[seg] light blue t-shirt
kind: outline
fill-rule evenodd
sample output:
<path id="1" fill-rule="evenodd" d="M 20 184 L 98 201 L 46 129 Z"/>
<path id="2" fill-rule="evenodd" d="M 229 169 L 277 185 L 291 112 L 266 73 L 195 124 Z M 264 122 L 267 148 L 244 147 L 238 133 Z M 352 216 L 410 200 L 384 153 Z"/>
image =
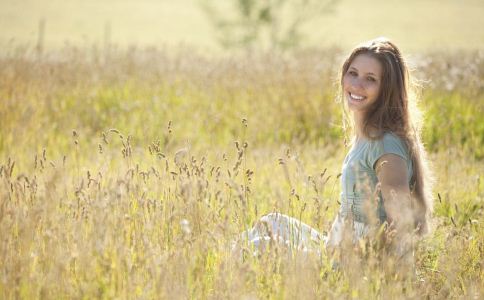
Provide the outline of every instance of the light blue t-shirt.
<path id="1" fill-rule="evenodd" d="M 399 137 L 392 133 L 385 133 L 380 140 L 370 140 L 362 138 L 355 142 L 345 158 L 342 169 L 341 181 L 340 212 L 341 216 L 346 217 L 352 217 L 356 221 L 366 223 L 368 222 L 369 213 L 375 213 L 375 217 L 382 222 L 386 220 L 386 215 L 383 204 L 381 193 L 375 194 L 375 188 L 378 182 L 375 170 L 375 164 L 379 158 L 385 154 L 390 153 L 400 156 L 406 161 L 407 165 L 408 182 L 410 183 L 413 172 L 412 162 L 406 145 Z"/>

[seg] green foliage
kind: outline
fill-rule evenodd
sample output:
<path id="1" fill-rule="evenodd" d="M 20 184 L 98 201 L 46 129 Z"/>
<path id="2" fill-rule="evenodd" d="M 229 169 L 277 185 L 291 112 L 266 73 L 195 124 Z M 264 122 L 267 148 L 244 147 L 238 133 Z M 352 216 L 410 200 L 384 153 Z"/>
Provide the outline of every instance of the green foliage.
<path id="1" fill-rule="evenodd" d="M 243 48 L 247 49 L 258 48 L 267 48 L 283 50 L 295 48 L 301 45 L 303 38 L 302 27 L 311 20 L 332 11 L 337 1 L 333 0 L 324 1 L 304 0 L 271 0 L 267 1 L 249 0 L 239 0 L 227 1 L 231 8 L 223 7 L 226 9 L 221 8 L 217 1 L 203 0 L 202 6 L 214 29 L 217 33 L 218 42 L 225 48 Z"/>
<path id="2" fill-rule="evenodd" d="M 425 140 L 431 150 L 443 149 L 447 147 L 457 144 L 465 147 L 467 151 L 479 159 L 484 159 L 484 119 L 481 117 L 484 113 L 484 94 L 478 94 L 470 99 L 458 92 L 431 92 L 426 94 L 424 100 L 426 104 L 427 113 L 426 124 L 426 129 L 424 133 Z"/>

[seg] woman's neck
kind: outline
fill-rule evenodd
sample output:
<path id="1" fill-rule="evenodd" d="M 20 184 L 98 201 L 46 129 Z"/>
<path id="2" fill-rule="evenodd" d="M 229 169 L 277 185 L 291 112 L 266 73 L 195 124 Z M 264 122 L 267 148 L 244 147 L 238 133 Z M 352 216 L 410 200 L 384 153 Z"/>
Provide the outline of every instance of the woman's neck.
<path id="1" fill-rule="evenodd" d="M 368 135 L 371 137 L 379 136 L 382 130 L 372 127 L 367 128 L 368 132 L 363 131 L 365 130 L 364 122 L 365 114 L 362 112 L 357 111 L 353 113 L 354 124 L 354 128 L 355 138 L 358 139 L 364 138 L 368 137 Z"/>
<path id="2" fill-rule="evenodd" d="M 364 127 L 364 114 L 361 112 L 356 111 L 356 112 L 353 113 L 354 127 L 355 131 L 354 129 L 355 136 L 357 139 L 363 137 L 364 137 L 363 131 Z"/>

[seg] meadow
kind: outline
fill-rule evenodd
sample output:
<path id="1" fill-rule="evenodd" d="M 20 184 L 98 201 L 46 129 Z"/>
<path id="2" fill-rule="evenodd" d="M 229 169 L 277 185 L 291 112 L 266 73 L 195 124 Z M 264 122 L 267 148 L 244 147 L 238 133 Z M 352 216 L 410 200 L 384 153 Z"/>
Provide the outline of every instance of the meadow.
<path id="1" fill-rule="evenodd" d="M 399 263 L 383 256 L 375 245 L 362 243 L 358 250 L 348 255 L 349 264 L 333 270 L 333 258 L 321 246 L 321 254 L 306 254 L 277 247 L 258 256 L 231 251 L 231 241 L 265 213 L 277 211 L 294 216 L 322 231 L 328 230 L 338 208 L 340 166 L 346 151 L 341 124 L 341 104 L 337 102 L 337 74 L 343 53 L 337 49 L 302 51 L 287 56 L 269 53 L 209 58 L 188 47 L 171 52 L 155 48 L 113 48 L 108 52 L 95 48 L 66 47 L 56 52 L 37 53 L 30 47 L 17 47 L 0 58 L 0 294 L 2 299 L 46 299 L 138 298 L 142 299 L 215 298 L 270 299 L 291 298 L 361 298 L 365 299 L 418 298 L 482 298 L 484 287 L 483 175 L 484 167 L 484 55 L 483 51 L 434 52 L 408 58 L 420 85 L 420 106 L 425 112 L 424 140 L 430 155 L 436 179 L 432 233 L 418 242 L 415 255 L 415 275 L 407 277 L 398 273 Z"/>

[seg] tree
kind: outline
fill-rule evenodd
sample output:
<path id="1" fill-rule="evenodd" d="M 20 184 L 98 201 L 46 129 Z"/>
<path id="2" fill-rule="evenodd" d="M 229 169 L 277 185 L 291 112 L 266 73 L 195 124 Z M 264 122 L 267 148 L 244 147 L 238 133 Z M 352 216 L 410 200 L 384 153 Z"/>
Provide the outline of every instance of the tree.
<path id="1" fill-rule="evenodd" d="M 201 0 L 201 6 L 210 20 L 217 34 L 217 41 L 225 48 L 246 48 L 250 49 L 255 47 L 285 50 L 300 46 L 303 39 L 302 26 L 309 21 L 332 11 L 338 0 L 228 0 L 224 1 L 216 0 Z"/>

